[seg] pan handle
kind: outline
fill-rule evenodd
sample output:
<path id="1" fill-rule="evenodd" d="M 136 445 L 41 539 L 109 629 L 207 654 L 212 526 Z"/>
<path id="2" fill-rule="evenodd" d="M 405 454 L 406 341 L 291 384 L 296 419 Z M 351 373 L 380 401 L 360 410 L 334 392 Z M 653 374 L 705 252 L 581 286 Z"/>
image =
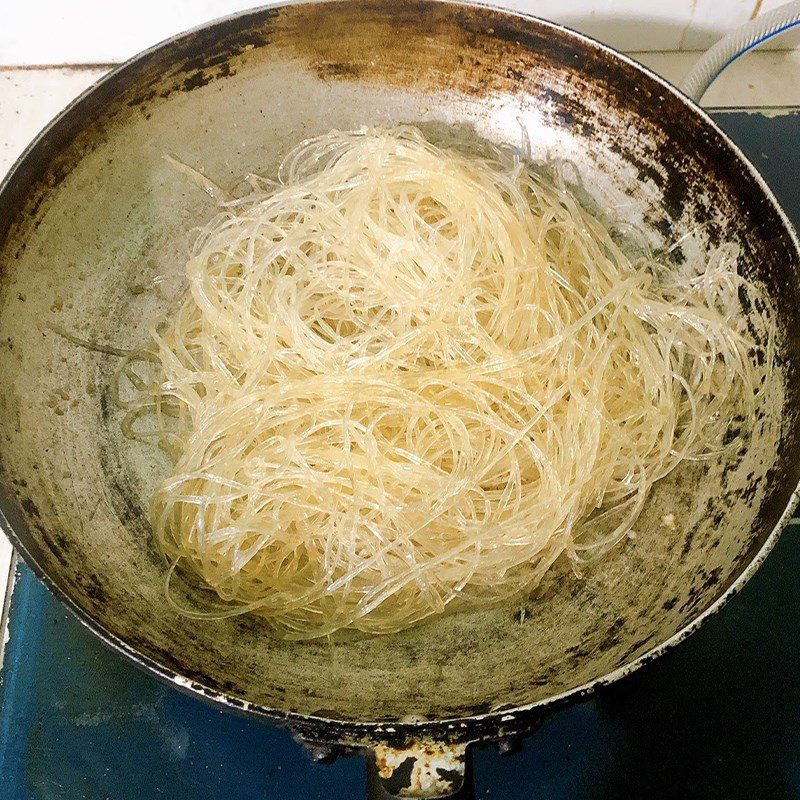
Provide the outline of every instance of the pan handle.
<path id="1" fill-rule="evenodd" d="M 401 748 L 378 743 L 367 757 L 367 800 L 387 800 L 398 797 L 415 798 L 451 798 L 455 800 L 471 800 L 474 796 L 471 775 L 471 758 L 466 744 L 454 744 L 425 740 L 411 742 Z"/>

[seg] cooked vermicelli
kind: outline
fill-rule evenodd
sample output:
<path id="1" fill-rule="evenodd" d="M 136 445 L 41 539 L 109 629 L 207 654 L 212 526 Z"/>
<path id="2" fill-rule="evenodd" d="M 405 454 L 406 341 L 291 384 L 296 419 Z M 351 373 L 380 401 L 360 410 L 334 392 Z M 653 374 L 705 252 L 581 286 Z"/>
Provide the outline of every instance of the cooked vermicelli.
<path id="1" fill-rule="evenodd" d="M 436 147 L 412 127 L 329 134 L 303 143 L 284 159 L 275 182 L 248 176 L 244 197 L 222 199 L 220 213 L 200 233 L 186 268 L 189 291 L 181 307 L 153 323 L 155 387 L 126 361 L 121 369 L 137 390 L 124 423 L 129 436 L 141 436 L 143 415 L 155 418 L 162 443 L 174 456 L 174 470 L 155 493 L 152 515 L 159 546 L 180 572 L 197 575 L 226 602 L 183 612 L 212 617 L 256 610 L 286 637 L 312 638 L 346 627 L 374 633 L 394 632 L 446 609 L 509 601 L 531 591 L 560 555 L 580 566 L 631 534 L 651 487 L 684 460 L 716 457 L 740 445 L 730 429 L 748 430 L 772 363 L 770 323 L 762 312 L 756 334 L 741 305 L 759 306 L 757 289 L 737 272 L 735 247 L 722 245 L 699 268 L 670 268 L 651 256 L 632 263 L 603 224 L 581 207 L 568 190 L 504 151 L 479 156 Z"/>

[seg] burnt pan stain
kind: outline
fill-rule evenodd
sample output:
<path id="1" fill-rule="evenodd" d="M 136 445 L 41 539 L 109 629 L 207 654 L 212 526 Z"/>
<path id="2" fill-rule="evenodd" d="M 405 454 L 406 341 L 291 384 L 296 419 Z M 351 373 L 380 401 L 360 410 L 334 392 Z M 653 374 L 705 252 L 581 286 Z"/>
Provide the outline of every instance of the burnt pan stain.
<path id="1" fill-rule="evenodd" d="M 354 63 L 334 62 L 320 62 L 313 65 L 316 74 L 323 80 L 334 78 L 340 78 L 357 79 L 362 73 L 362 67 L 358 64 Z"/>
<path id="2" fill-rule="evenodd" d="M 25 497 L 19 502 L 24 510 L 30 517 L 38 519 L 41 517 L 40 511 L 34 501 L 29 497 Z"/>

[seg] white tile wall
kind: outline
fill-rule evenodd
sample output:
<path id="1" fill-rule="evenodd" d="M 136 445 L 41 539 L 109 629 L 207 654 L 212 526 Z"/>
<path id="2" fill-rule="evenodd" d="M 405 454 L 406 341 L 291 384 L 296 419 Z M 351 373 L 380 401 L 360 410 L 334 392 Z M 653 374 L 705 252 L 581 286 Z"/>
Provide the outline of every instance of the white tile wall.
<path id="1" fill-rule="evenodd" d="M 244 0 L 139 0 L 133 4 L 115 0 L 0 0 L 0 65 L 38 64 L 84 64 L 118 62 L 173 34 L 217 17 L 245 9 L 258 4 Z M 621 50 L 632 51 L 694 50 L 707 48 L 722 35 L 759 13 L 781 4 L 781 0 L 496 0 L 497 4 L 557 21 L 595 37 Z M 800 42 L 796 34 L 792 40 L 782 39 L 769 46 L 779 50 Z"/>

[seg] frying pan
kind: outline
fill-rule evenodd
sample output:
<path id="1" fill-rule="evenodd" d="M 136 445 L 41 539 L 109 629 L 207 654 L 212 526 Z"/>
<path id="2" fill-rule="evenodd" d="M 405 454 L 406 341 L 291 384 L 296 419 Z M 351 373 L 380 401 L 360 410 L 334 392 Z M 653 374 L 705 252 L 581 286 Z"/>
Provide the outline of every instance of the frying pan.
<path id="1" fill-rule="evenodd" d="M 797 239 L 764 181 L 725 135 L 688 99 L 644 68 L 590 39 L 545 21 L 485 7 L 429 2 L 346 1 L 256 9 L 183 34 L 141 54 L 96 84 L 46 128 L 12 169 L 0 191 L 0 520 L 21 555 L 59 599 L 108 645 L 160 678 L 198 696 L 287 726 L 322 760 L 351 749 L 370 749 L 388 791 L 432 798 L 453 791 L 462 783 L 467 744 L 522 736 L 550 710 L 627 674 L 687 636 L 744 584 L 765 557 L 794 506 L 800 471 L 800 326 L 800 256 Z M 152 544 L 147 510 L 152 488 L 168 467 L 159 455 L 122 437 L 111 389 L 117 358 L 76 345 L 58 331 L 128 349 L 147 342 L 147 321 L 180 295 L 191 229 L 214 214 L 213 201 L 179 175 L 163 155 L 170 154 L 225 185 L 252 169 L 270 175 L 281 155 L 301 139 L 334 129 L 413 121 L 434 139 L 457 134 L 516 146 L 525 128 L 533 159 L 561 172 L 591 211 L 619 223 L 620 241 L 643 237 L 675 269 L 687 269 L 725 240 L 741 246 L 740 268 L 764 287 L 777 313 L 779 366 L 749 441 L 730 462 L 686 464 L 656 487 L 635 536 L 579 578 L 556 568 L 526 605 L 447 615 L 395 635 L 297 643 L 277 641 L 256 617 L 201 622 L 181 617 L 163 603 L 165 565 Z"/>

